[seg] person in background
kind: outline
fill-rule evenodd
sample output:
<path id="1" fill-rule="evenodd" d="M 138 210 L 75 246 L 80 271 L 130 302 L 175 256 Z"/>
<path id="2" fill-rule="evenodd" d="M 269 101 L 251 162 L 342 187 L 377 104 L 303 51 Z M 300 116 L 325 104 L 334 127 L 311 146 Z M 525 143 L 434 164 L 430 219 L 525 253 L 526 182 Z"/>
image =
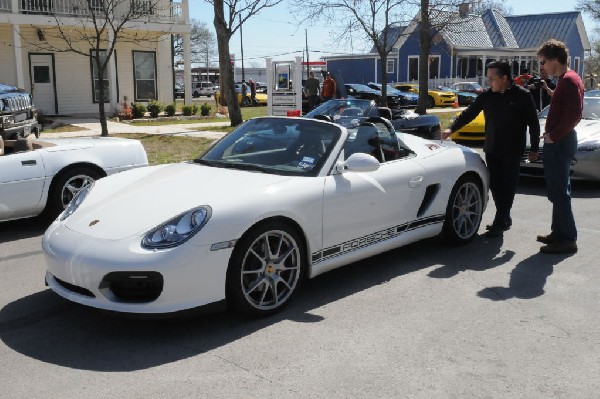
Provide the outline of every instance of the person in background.
<path id="1" fill-rule="evenodd" d="M 251 97 L 251 103 L 252 105 L 256 105 L 256 83 L 250 77 L 249 82 Z"/>
<path id="2" fill-rule="evenodd" d="M 246 104 L 247 92 L 247 85 L 244 79 L 243 79 L 241 83 L 241 104 Z"/>
<path id="3" fill-rule="evenodd" d="M 542 68 L 540 72 L 540 77 L 534 77 L 529 80 L 526 87 L 530 92 L 533 98 L 535 104 L 538 111 L 540 111 L 544 108 L 550 104 L 551 97 L 555 88 L 556 88 L 556 84 L 549 77 L 548 73 Z"/>
<path id="4" fill-rule="evenodd" d="M 305 83 L 305 95 L 307 98 L 309 105 L 309 111 L 314 109 L 316 105 L 318 94 L 319 96 L 319 87 L 320 83 L 315 77 L 313 72 L 311 71 L 308 78 Z"/>
<path id="5" fill-rule="evenodd" d="M 585 84 L 586 82 L 586 91 L 589 90 L 595 90 L 599 87 L 597 87 L 596 76 L 594 73 L 590 73 L 587 78 Z"/>
<path id="6" fill-rule="evenodd" d="M 525 149 L 527 129 L 529 127 L 531 150 L 529 154 L 529 160 L 537 160 L 540 135 L 540 127 L 534 103 L 530 94 L 526 89 L 513 83 L 510 65 L 506 62 L 498 61 L 489 63 L 487 70 L 487 76 L 490 88 L 479 95 L 455 120 L 450 127 L 442 132 L 442 139 L 446 139 L 451 133 L 458 130 L 470 122 L 483 110 L 485 120 L 485 140 L 484 147 L 485 157 L 490 176 L 490 189 L 496 208 L 496 213 L 492 224 L 487 226 L 485 236 L 490 237 L 499 237 L 512 226 L 512 220 L 510 214 L 517 188 L 521 157 Z"/>
<path id="7" fill-rule="evenodd" d="M 571 204 L 570 166 L 577 150 L 578 142 L 575 127 L 582 118 L 584 90 L 583 83 L 578 74 L 567 67 L 568 51 L 564 43 L 557 40 L 551 39 L 540 46 L 537 53 L 541 67 L 550 75 L 558 78 L 557 84 L 553 94 L 543 136 L 544 142 L 544 151 L 543 164 L 548 198 L 552 205 L 551 232 L 545 235 L 538 235 L 536 240 L 544 244 L 540 249 L 542 253 L 565 254 L 577 252 L 577 231 Z"/>
<path id="8" fill-rule="evenodd" d="M 323 102 L 325 102 L 334 98 L 335 97 L 336 89 L 336 85 L 335 81 L 331 76 L 330 72 L 326 72 L 326 77 L 323 83 L 321 96 L 323 100 Z"/>
<path id="9" fill-rule="evenodd" d="M 522 74 L 518 76 L 514 79 L 514 83 L 520 86 L 525 87 L 527 83 L 533 76 L 529 74 L 529 72 L 528 68 L 523 68 L 522 70 Z"/>

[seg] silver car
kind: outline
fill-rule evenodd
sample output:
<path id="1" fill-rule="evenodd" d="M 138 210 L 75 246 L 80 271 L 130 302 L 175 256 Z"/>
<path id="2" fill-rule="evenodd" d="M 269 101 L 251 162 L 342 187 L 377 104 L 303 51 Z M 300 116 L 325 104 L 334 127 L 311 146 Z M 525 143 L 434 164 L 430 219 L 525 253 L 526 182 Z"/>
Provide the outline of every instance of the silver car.
<path id="1" fill-rule="evenodd" d="M 583 118 L 576 127 L 578 142 L 578 149 L 571 165 L 571 179 L 584 180 L 600 180 L 600 97 L 584 97 L 584 101 Z M 540 142 L 540 148 L 538 161 L 528 162 L 528 157 L 530 146 L 528 137 L 527 147 L 521 161 L 521 175 L 528 176 L 544 176 L 543 163 L 543 142 Z M 539 113 L 539 119 L 542 133 L 544 131 L 544 127 L 550 106 L 548 106 Z"/>

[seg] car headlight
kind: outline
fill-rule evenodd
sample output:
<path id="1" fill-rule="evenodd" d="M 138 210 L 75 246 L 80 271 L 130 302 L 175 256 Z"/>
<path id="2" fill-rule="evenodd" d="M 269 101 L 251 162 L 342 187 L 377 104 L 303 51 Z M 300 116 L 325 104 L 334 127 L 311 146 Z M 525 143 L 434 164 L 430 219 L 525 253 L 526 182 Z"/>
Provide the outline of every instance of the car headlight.
<path id="1" fill-rule="evenodd" d="M 142 246 L 146 248 L 168 248 L 180 245 L 186 241 L 199 231 L 209 220 L 213 210 L 208 206 L 202 206 L 190 210 L 177 216 L 148 232 L 142 240 Z"/>
<path id="2" fill-rule="evenodd" d="M 86 186 L 79 191 L 75 195 L 69 203 L 61 215 L 60 214 L 59 220 L 62 221 L 69 217 L 70 215 L 74 213 L 85 199 L 93 187 L 96 182 L 92 182 L 91 184 Z"/>

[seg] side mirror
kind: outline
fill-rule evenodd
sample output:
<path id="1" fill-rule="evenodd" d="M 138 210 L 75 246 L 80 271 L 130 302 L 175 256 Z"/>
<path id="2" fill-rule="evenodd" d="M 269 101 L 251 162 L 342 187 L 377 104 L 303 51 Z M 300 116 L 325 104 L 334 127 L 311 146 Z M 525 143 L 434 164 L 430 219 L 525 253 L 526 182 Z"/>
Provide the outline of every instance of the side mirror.
<path id="1" fill-rule="evenodd" d="M 368 154 L 364 153 L 354 153 L 344 162 L 339 162 L 335 168 L 338 173 L 343 173 L 348 171 L 357 172 L 370 172 L 378 170 L 380 166 L 380 162 L 374 157 Z"/>

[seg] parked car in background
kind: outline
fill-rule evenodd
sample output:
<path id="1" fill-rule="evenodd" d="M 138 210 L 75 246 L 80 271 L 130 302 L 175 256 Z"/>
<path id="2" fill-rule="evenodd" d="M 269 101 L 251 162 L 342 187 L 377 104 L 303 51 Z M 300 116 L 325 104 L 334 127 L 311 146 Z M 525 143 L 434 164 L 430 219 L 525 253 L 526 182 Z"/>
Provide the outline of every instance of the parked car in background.
<path id="1" fill-rule="evenodd" d="M 487 204 L 488 172 L 477 151 L 450 143 L 432 142 L 409 134 L 399 135 L 381 118 L 371 119 L 351 130 L 337 124 L 305 118 L 262 117 L 249 120 L 227 135 L 194 161 L 148 167 L 107 177 L 79 193 L 60 218 L 49 227 L 41 240 L 47 269 L 45 280 L 51 290 L 68 300 L 91 307 L 119 312 L 147 314 L 169 313 L 219 302 L 225 300 L 230 309 L 253 316 L 266 316 L 282 310 L 302 287 L 304 281 L 341 266 L 429 237 L 441 236 L 446 242 L 457 245 L 468 243 L 476 236 Z M 250 143 L 254 145 L 239 147 L 239 143 Z"/>
<path id="2" fill-rule="evenodd" d="M 384 105 L 383 96 L 382 92 L 379 90 L 373 89 L 366 85 L 354 83 L 345 83 L 345 88 L 348 95 L 354 98 L 361 99 L 373 100 L 380 106 Z M 401 103 L 400 97 L 391 93 L 387 93 L 387 106 L 390 108 L 399 108 Z"/>
<path id="3" fill-rule="evenodd" d="M 570 179 L 583 180 L 600 181 L 600 97 L 584 97 L 583 118 L 575 128 L 577 133 L 578 145 L 577 151 L 571 164 L 570 173 Z M 530 149 L 529 135 L 528 134 L 526 150 L 521 160 L 521 175 L 540 177 L 544 175 L 543 163 L 544 153 L 544 144 L 541 139 L 537 161 L 529 162 L 528 157 Z M 543 132 L 550 106 L 548 106 L 539 113 L 539 118 L 541 130 Z"/>
<path id="4" fill-rule="evenodd" d="M 267 93 L 267 84 L 264 82 L 255 82 L 256 84 L 256 92 L 259 93 Z"/>
<path id="5" fill-rule="evenodd" d="M 63 138 L 36 140 L 21 138 L 14 140 L 0 140 L 0 148 L 4 147 L 0 154 L 0 221 L 36 216 L 45 211 L 48 216 L 54 217 L 64 210 L 69 203 L 78 192 L 102 177 L 129 169 L 148 166 L 147 155 L 140 141 L 131 139 L 104 137 L 89 138 Z"/>
<path id="6" fill-rule="evenodd" d="M 458 101 L 459 105 L 462 106 L 467 106 L 471 104 L 475 99 L 478 95 L 474 93 L 470 92 L 462 91 L 457 90 L 450 87 L 444 86 L 438 86 L 439 91 L 451 92 L 455 94 L 456 94 Z"/>
<path id="7" fill-rule="evenodd" d="M 38 138 L 41 128 L 37 120 L 37 111 L 33 103 L 32 95 L 26 91 L 10 85 L 0 83 L 0 138 L 7 139 L 15 139 L 18 137 L 26 137 L 33 133 Z"/>
<path id="8" fill-rule="evenodd" d="M 388 84 L 387 87 L 387 95 L 394 95 L 398 96 L 401 107 L 416 107 L 418 104 L 418 95 L 414 93 L 408 92 L 403 92 L 399 90 L 394 88 Z M 371 82 L 367 84 L 370 88 L 381 91 L 382 87 L 382 84 L 378 83 Z"/>
<path id="9" fill-rule="evenodd" d="M 374 100 L 352 99 L 334 99 L 322 104 L 304 116 L 311 118 L 328 120 L 339 124 L 347 128 L 353 128 L 372 117 L 382 117 L 389 120 L 392 126 L 395 130 L 415 135 L 423 138 L 436 140 L 440 138 L 440 122 L 437 116 L 432 114 L 424 115 L 418 115 L 413 111 L 406 109 L 392 109 L 385 107 L 379 107 Z"/>
<path id="10" fill-rule="evenodd" d="M 472 141 L 478 141 L 485 140 L 485 120 L 483 111 L 481 111 L 474 120 L 455 132 L 451 134 L 450 139 L 457 141 L 467 140 Z M 460 112 L 455 115 L 453 119 L 455 119 L 460 113 Z"/>
<path id="11" fill-rule="evenodd" d="M 475 94 L 479 94 L 483 92 L 484 88 L 479 84 L 475 82 L 458 82 L 453 84 L 452 83 L 452 88 L 459 91 L 475 93 Z"/>
<path id="12" fill-rule="evenodd" d="M 241 89 L 238 93 L 236 89 L 236 93 L 239 105 L 244 107 L 251 106 L 267 106 L 267 98 L 268 98 L 266 93 L 257 93 L 255 98 L 256 102 L 252 105 L 250 93 L 249 91 L 245 97 L 246 98 L 242 98 Z M 220 104 L 221 92 L 214 93 L 216 104 Z"/>
<path id="13" fill-rule="evenodd" d="M 205 96 L 209 97 L 215 94 L 216 90 L 214 84 L 211 82 L 200 82 L 198 83 L 197 83 L 194 90 L 192 94 L 192 96 L 196 98 L 201 96 Z"/>
<path id="14" fill-rule="evenodd" d="M 180 83 L 175 83 L 174 88 L 174 98 L 184 98 L 185 96 L 185 92 L 184 85 Z"/>
<path id="15" fill-rule="evenodd" d="M 436 106 L 452 106 L 457 99 L 455 93 L 436 90 L 428 90 L 427 108 L 432 108 Z M 391 86 L 403 92 L 419 93 L 418 85 L 414 84 L 404 83 L 399 83 Z"/>

